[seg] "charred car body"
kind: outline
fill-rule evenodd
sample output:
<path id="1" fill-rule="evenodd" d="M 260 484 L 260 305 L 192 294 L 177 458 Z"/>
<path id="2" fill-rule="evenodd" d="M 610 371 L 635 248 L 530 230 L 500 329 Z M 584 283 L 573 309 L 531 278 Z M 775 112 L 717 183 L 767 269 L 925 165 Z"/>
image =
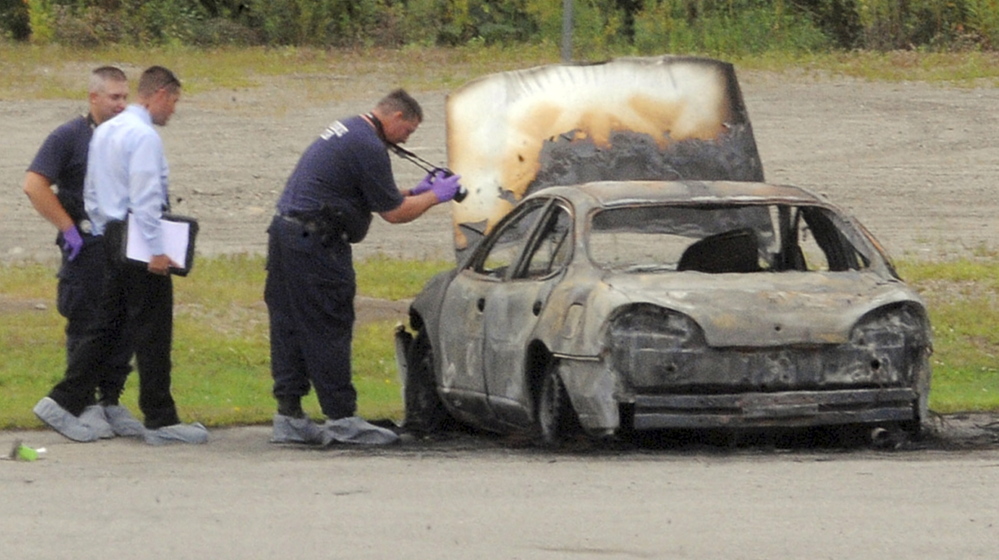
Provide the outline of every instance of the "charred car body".
<path id="1" fill-rule="evenodd" d="M 452 420 L 495 432 L 534 431 L 548 444 L 576 431 L 602 437 L 624 431 L 678 428 L 755 428 L 859 425 L 917 432 L 927 416 L 931 339 L 925 304 L 899 278 L 884 251 L 866 229 L 835 206 L 802 188 L 766 184 L 732 66 L 709 59 L 667 57 L 651 59 L 621 59 L 598 65 L 548 67 L 490 76 L 467 85 L 448 97 L 448 150 L 450 167 L 462 175 L 470 197 L 454 210 L 459 267 L 433 278 L 410 306 L 410 328 L 397 333 L 404 377 L 407 427 L 433 432 Z"/>

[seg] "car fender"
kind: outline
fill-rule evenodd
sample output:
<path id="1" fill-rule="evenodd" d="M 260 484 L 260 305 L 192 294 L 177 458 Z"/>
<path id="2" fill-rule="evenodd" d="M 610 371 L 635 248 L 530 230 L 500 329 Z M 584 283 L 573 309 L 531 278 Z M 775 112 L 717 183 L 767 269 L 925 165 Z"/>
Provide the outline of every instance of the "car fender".
<path id="1" fill-rule="evenodd" d="M 446 294 L 447 289 L 459 270 L 455 268 L 438 274 L 431 278 L 410 305 L 409 314 L 410 327 L 415 331 L 425 329 L 433 347 L 439 343 L 439 330 L 441 305 Z"/>

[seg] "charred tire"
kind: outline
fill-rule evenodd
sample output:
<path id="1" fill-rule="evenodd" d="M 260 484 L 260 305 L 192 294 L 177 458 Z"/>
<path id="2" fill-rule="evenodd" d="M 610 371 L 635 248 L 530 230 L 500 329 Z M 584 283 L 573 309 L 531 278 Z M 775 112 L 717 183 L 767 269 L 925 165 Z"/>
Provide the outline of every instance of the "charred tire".
<path id="1" fill-rule="evenodd" d="M 407 352 L 408 372 L 404 390 L 404 405 L 405 409 L 404 428 L 417 435 L 427 435 L 442 432 L 452 426 L 453 420 L 445 408 L 438 394 L 435 379 L 433 350 L 426 331 L 421 329 L 410 345 Z"/>
<path id="2" fill-rule="evenodd" d="M 541 446 L 548 448 L 557 448 L 582 432 L 580 423 L 572 405 L 563 383 L 557 372 L 556 363 L 553 359 L 549 364 L 542 380 L 537 402 L 536 432 Z"/>

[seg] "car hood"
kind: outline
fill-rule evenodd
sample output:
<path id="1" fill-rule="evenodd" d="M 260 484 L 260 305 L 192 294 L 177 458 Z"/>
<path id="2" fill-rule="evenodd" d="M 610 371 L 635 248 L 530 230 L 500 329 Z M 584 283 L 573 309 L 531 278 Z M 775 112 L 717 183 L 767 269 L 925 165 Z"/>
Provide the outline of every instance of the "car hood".
<path id="1" fill-rule="evenodd" d="M 885 305 L 905 301 L 922 303 L 914 292 L 902 283 L 867 272 L 838 272 L 834 273 L 796 272 L 745 274 L 710 274 L 685 272 L 662 274 L 619 274 L 604 278 L 607 289 L 619 296 L 611 299 L 619 303 L 646 302 L 674 310 L 691 317 L 703 330 L 709 346 L 775 346 L 791 344 L 826 344 L 847 342 L 857 321 L 868 312 Z"/>

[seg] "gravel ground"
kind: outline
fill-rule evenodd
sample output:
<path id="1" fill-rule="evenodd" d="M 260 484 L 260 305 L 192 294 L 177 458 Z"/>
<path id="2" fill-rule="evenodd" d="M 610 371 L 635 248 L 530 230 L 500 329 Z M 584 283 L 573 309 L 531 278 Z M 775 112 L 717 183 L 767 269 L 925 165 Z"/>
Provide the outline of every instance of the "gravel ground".
<path id="1" fill-rule="evenodd" d="M 385 449 L 335 448 L 321 451 L 269 444 L 267 426 L 214 430 L 209 445 L 157 448 L 121 439 L 74 445 L 51 431 L 0 432 L 3 448 L 18 438 L 48 452 L 37 462 L 0 461 L 0 548 L 8 558 L 126 557 L 135 559 L 352 558 L 692 558 L 993 558 L 999 539 L 999 446 L 994 415 L 952 415 L 936 418 L 937 435 L 894 451 L 782 450 L 769 447 L 633 446 L 545 454 L 512 440 L 462 435 L 436 442 L 411 442 Z M 894 255 L 930 259 L 975 255 L 983 247 L 994 249 L 998 240 L 996 180 L 999 167 L 999 89 L 959 89 L 911 83 L 879 84 L 805 76 L 740 73 L 740 78 L 768 179 L 824 192 L 861 219 Z M 163 130 L 179 212 L 200 218 L 202 254 L 261 253 L 265 245 L 265 228 L 280 188 L 302 150 L 333 118 L 364 111 L 393 83 L 337 81 L 343 102 L 311 105 L 300 78 L 249 89 L 184 97 L 173 122 Z M 81 101 L 0 101 L 0 177 L 0 262 L 55 259 L 51 228 L 32 211 L 20 188 L 24 170 L 46 133 L 85 108 Z M 368 240 L 356 248 L 359 257 L 379 253 L 412 257 L 448 257 L 451 253 L 450 220 L 445 207 L 412 224 L 390 227 L 377 220 Z M 416 92 L 429 117 L 407 146 L 430 161 L 443 162 L 443 92 Z M 397 162 L 400 185 L 414 184 L 422 174 L 404 162 Z M 393 314 L 399 307 L 361 299 L 357 307 Z"/>
<path id="2" fill-rule="evenodd" d="M 983 247 L 994 249 L 999 238 L 999 194 L 995 188 L 999 167 L 999 89 L 962 89 L 915 83 L 889 84 L 750 72 L 739 75 L 768 182 L 796 184 L 825 194 L 859 218 L 881 240 L 892 255 L 930 259 L 974 254 Z M 280 189 L 304 148 L 334 118 L 366 111 L 393 83 L 343 84 L 345 94 L 341 102 L 318 105 L 309 103 L 301 80 L 277 80 L 252 90 L 220 91 L 183 98 L 172 121 L 162 131 L 171 168 L 171 192 L 179 199 L 175 211 L 200 218 L 199 250 L 205 255 L 264 251 L 267 225 Z M 0 176 L 7 188 L 0 190 L 0 261 L 54 259 L 51 227 L 34 213 L 20 188 L 24 171 L 41 142 L 53 128 L 86 108 L 82 101 L 0 101 L 0 116 L 6 133 L 0 137 Z M 449 258 L 453 253 L 449 210 L 444 205 L 411 224 L 391 226 L 376 218 L 369 238 L 355 249 L 359 257 L 380 253 L 396 256 Z M 425 108 L 426 120 L 406 146 L 432 163 L 446 163 L 443 121 L 445 91 L 414 92 Z M 395 159 L 398 183 L 404 188 L 416 183 L 423 173 L 407 161 Z"/>

